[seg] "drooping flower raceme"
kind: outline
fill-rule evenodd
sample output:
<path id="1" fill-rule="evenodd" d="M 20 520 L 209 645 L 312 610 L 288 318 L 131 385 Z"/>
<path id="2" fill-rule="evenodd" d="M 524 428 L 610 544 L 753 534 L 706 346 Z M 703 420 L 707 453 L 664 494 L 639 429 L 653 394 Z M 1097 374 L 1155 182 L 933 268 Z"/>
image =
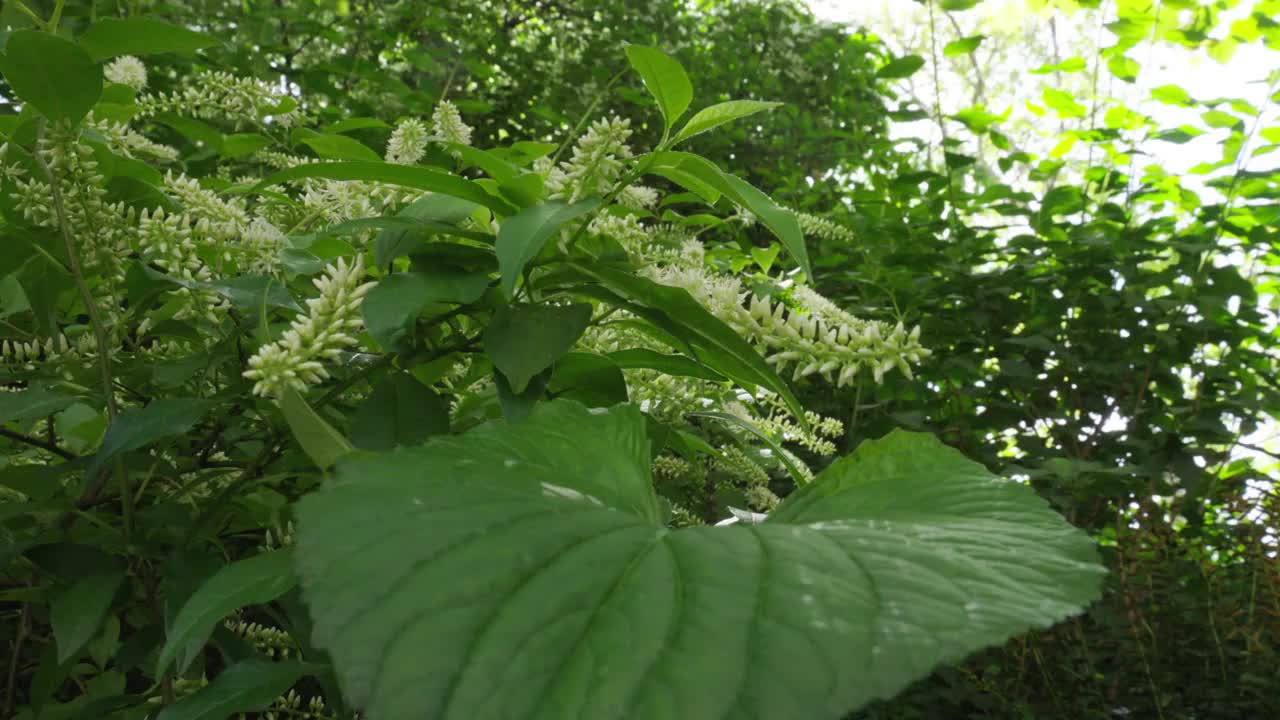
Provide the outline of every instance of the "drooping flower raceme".
<path id="1" fill-rule="evenodd" d="M 242 374 L 255 382 L 254 395 L 277 397 L 288 387 L 301 391 L 330 377 L 322 361 L 335 361 L 342 350 L 358 343 L 353 335 L 362 325 L 360 308 L 363 298 L 376 283 L 362 283 L 364 272 L 362 260 L 358 258 L 350 264 L 340 257 L 336 263 L 328 267 L 325 274 L 313 281 L 319 292 L 318 296 L 307 301 L 307 314 L 295 320 L 278 341 L 263 346 L 248 361 L 249 369 Z"/>
<path id="2" fill-rule="evenodd" d="M 151 94 L 138 98 L 137 103 L 142 118 L 165 112 L 207 120 L 217 120 L 235 123 L 260 123 L 269 115 L 275 124 L 287 127 L 294 125 L 301 117 L 295 103 L 290 103 L 273 87 L 254 79 L 238 78 L 228 73 L 219 71 L 202 71 L 186 78 L 183 88 L 170 94 L 161 93 Z"/>
<path id="3" fill-rule="evenodd" d="M 171 171 L 164 177 L 164 189 L 181 202 L 185 209 L 201 231 L 206 231 L 213 236 L 227 238 L 237 235 L 249 222 L 249 215 L 242 200 L 238 199 L 224 200 L 211 190 L 202 187 L 198 181 L 193 178 Z"/>
<path id="4" fill-rule="evenodd" d="M 187 215 L 167 214 L 161 208 L 153 213 L 145 209 L 141 214 L 135 241 L 139 252 L 146 261 L 159 267 L 168 274 L 189 282 L 206 282 L 213 279 L 213 274 L 199 257 L 197 243 L 200 236 L 193 231 L 191 219 Z M 174 317 L 178 319 L 199 316 L 216 325 L 219 321 L 219 314 L 229 306 L 225 299 L 210 291 L 181 287 L 174 291 L 174 295 L 181 300 L 182 305 Z"/>
<path id="5" fill-rule="evenodd" d="M 104 67 L 104 76 L 107 81 L 128 86 L 141 93 L 147 85 L 147 72 L 144 63 L 136 57 L 130 55 L 126 55 L 118 58 Z"/>
<path id="6" fill-rule="evenodd" d="M 167 162 L 177 161 L 178 153 L 176 149 L 153 141 L 143 135 L 128 128 L 126 124 L 99 119 L 91 113 L 85 120 L 85 126 L 101 135 L 109 149 L 113 152 L 127 158 L 149 158 Z"/>
<path id="7" fill-rule="evenodd" d="M 817 237 L 825 240 L 852 243 L 856 241 L 856 237 L 853 232 L 843 226 L 821 217 L 807 213 L 793 212 L 803 233 L 808 236 Z"/>
<path id="8" fill-rule="evenodd" d="M 663 284 L 683 288 L 715 315 L 760 348 L 768 361 L 779 369 L 794 366 L 793 380 L 817 373 L 841 387 L 851 383 L 860 369 L 869 370 L 878 384 L 886 372 L 897 367 L 907 378 L 912 376 L 911 366 L 931 354 L 919 344 L 919 327 L 908 331 L 900 322 L 896 326 L 857 318 L 841 310 L 811 290 L 794 293 L 790 302 L 758 295 L 743 288 L 741 280 L 733 276 L 713 276 L 704 270 L 675 267 L 651 267 L 643 271 L 652 279 Z M 804 304 L 805 298 L 818 308 Z"/>

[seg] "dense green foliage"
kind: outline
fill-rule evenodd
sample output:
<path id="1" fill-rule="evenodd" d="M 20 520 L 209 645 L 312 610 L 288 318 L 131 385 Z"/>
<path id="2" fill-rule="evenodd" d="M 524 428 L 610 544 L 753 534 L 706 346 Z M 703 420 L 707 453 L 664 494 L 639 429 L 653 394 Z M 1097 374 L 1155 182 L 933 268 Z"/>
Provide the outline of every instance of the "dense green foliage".
<path id="1" fill-rule="evenodd" d="M 1242 44 L 1280 49 L 1280 5 L 1264 0 L 1242 15 L 1230 0 L 1062 2 L 1055 12 L 1096 24 L 1096 47 L 1028 71 L 1054 149 L 1037 155 L 1027 128 L 1009 124 L 980 59 L 1001 57 L 1004 39 L 963 30 L 973 0 L 925 1 L 929 29 L 899 58 L 878 37 L 819 22 L 793 2 L 330 2 L 48 2 L 5 3 L 4 94 L 21 104 L 3 117 L 0 406 L 0 641 L 9 651 L 0 717 L 46 718 L 401 717 L 843 717 L 1075 717 L 1238 718 L 1279 713 L 1280 592 L 1274 456 L 1250 438 L 1277 418 L 1277 171 L 1265 169 L 1280 141 L 1271 107 L 1140 83 L 1152 45 L 1225 60 Z M 1212 132 L 1222 156 L 1180 177 L 1145 158 Z M 1173 126 L 1102 91 L 1118 81 L 1191 119 Z M 937 67 L 961 67 L 974 107 L 946 107 Z M 924 120 L 938 138 L 895 138 L 894 123 Z"/>

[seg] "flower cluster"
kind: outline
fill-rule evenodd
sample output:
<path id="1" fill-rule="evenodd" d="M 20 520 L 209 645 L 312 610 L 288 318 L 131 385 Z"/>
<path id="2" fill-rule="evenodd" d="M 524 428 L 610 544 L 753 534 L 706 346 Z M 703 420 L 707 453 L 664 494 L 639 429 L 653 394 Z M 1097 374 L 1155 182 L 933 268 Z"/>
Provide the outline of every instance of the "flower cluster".
<path id="1" fill-rule="evenodd" d="M 147 71 L 143 62 L 136 57 L 130 55 L 126 55 L 118 58 L 105 66 L 104 71 L 104 76 L 107 81 L 128 86 L 141 93 L 147 85 Z"/>
<path id="2" fill-rule="evenodd" d="M 259 623 L 240 620 L 229 620 L 224 622 L 224 626 L 244 639 L 257 650 L 268 657 L 282 659 L 287 659 L 297 654 L 299 648 L 287 632 L 274 627 L 263 625 Z"/>
<path id="3" fill-rule="evenodd" d="M 281 230 L 263 217 L 256 217 L 248 225 L 242 228 L 239 247 L 242 254 L 243 264 L 242 269 L 249 274 L 262 275 L 275 275 L 279 272 L 282 255 L 288 246 L 288 238 Z"/>
<path id="4" fill-rule="evenodd" d="M 432 130 L 435 138 L 441 141 L 463 145 L 471 145 L 472 129 L 464 123 L 456 106 L 447 100 L 442 100 L 435 109 L 432 116 Z"/>
<path id="5" fill-rule="evenodd" d="M 276 92 L 273 87 L 253 79 L 239 78 L 222 71 L 201 71 L 187 78 L 185 87 L 170 94 L 160 93 L 140 97 L 137 102 L 141 117 L 150 117 L 163 112 L 172 112 L 201 119 L 240 123 L 259 124 L 269 117 L 276 124 L 287 127 L 297 123 L 301 116 L 293 100 Z"/>
<path id="6" fill-rule="evenodd" d="M 803 233 L 807 235 L 830 241 L 836 241 L 851 244 L 856 241 L 856 237 L 852 231 L 827 219 L 815 215 L 799 212 L 793 212 Z"/>
<path id="7" fill-rule="evenodd" d="M 87 360 L 95 356 L 97 349 L 97 342 L 95 336 L 88 332 L 77 335 L 72 341 L 66 334 L 59 332 L 56 337 L 30 341 L 4 340 L 0 342 L 0 359 L 9 364 L 34 366 L 36 362 L 51 363 L 70 360 Z"/>
<path id="8" fill-rule="evenodd" d="M 793 380 L 817 373 L 840 387 L 850 384 L 861 369 L 869 370 L 878 384 L 887 371 L 897 368 L 908 377 L 912 376 L 911 364 L 919 362 L 931 354 L 919 344 L 919 327 L 907 331 L 901 322 L 894 327 L 882 322 L 859 319 L 841 310 L 812 290 L 793 292 L 790 302 L 762 296 L 746 290 L 738 277 L 713 275 L 705 270 L 678 266 L 651 266 L 642 271 L 656 282 L 685 289 L 707 309 L 762 350 L 768 362 L 778 368 L 793 367 Z M 804 305 L 798 298 L 808 299 L 812 305 Z"/>
<path id="9" fill-rule="evenodd" d="M 136 240 L 138 252 L 147 261 L 189 284 L 207 282 L 213 279 L 213 274 L 200 258 L 190 218 L 186 215 L 166 214 L 163 209 L 157 209 L 154 213 L 144 210 L 140 216 Z M 226 301 L 213 292 L 193 289 L 188 285 L 175 290 L 175 295 L 180 298 L 181 306 L 174 319 L 199 316 L 214 324 L 219 323 L 219 314 L 227 308 Z"/>
<path id="10" fill-rule="evenodd" d="M 337 720 L 337 716 L 329 712 L 322 697 L 318 696 L 313 696 L 306 702 L 296 691 L 291 689 L 284 695 L 280 696 L 265 710 L 261 714 L 255 716 L 267 720 Z M 240 713 L 239 720 L 248 720 L 248 716 Z"/>
<path id="11" fill-rule="evenodd" d="M 400 122 L 392 133 L 387 145 L 385 156 L 387 162 L 412 165 L 418 163 L 426 153 L 429 136 L 426 126 L 419 120 L 411 118 Z"/>
<path id="12" fill-rule="evenodd" d="M 36 151 L 56 181 L 70 233 L 79 242 L 81 259 L 86 271 L 101 273 L 110 284 L 123 280 L 122 258 L 126 257 L 134 211 L 122 202 L 109 203 L 106 182 L 92 148 L 80 140 L 80 132 L 65 126 L 49 126 L 45 136 L 40 139 Z M 15 204 L 26 220 L 41 227 L 57 228 L 59 224 L 53 197 L 53 189 L 44 177 L 24 178 L 24 173 L 15 166 L 8 173 L 15 178 L 13 195 Z"/>
<path id="13" fill-rule="evenodd" d="M 628 185 L 617 196 L 617 201 L 622 205 L 631 209 L 640 211 L 653 209 L 657 204 L 659 199 L 657 190 L 646 186 L 638 185 Z"/>
<path id="14" fill-rule="evenodd" d="M 130 130 L 126 124 L 98 119 L 91 114 L 85 121 L 85 127 L 101 136 L 108 148 L 114 153 L 126 158 L 147 158 L 167 163 L 176 161 L 178 156 L 177 149 L 154 142 L 140 133 Z"/>
<path id="15" fill-rule="evenodd" d="M 322 361 L 337 359 L 344 348 L 358 344 L 351 333 L 362 326 L 360 307 L 363 298 L 375 283 L 361 283 L 364 273 L 362 260 L 358 258 L 349 265 L 342 258 L 328 267 L 324 276 L 312 280 L 320 295 L 307 301 L 308 313 L 294 321 L 279 340 L 264 345 L 248 361 L 249 369 L 242 374 L 255 382 L 254 395 L 276 397 L 288 387 L 301 391 L 330 377 Z"/>
<path id="16" fill-rule="evenodd" d="M 196 179 L 171 171 L 164 177 L 164 188 L 183 205 L 185 210 L 203 231 L 222 238 L 229 238 L 237 235 L 243 227 L 249 223 L 249 216 L 242 199 L 223 200 L 213 191 L 203 188 Z"/>
<path id="17" fill-rule="evenodd" d="M 573 202 L 592 196 L 601 196 L 609 192 L 620 176 L 624 161 L 633 156 L 627 143 L 632 133 L 629 120 L 616 117 L 597 120 L 576 143 L 570 159 L 554 167 L 538 165 L 539 170 L 546 173 L 546 187 L 552 197 Z"/>

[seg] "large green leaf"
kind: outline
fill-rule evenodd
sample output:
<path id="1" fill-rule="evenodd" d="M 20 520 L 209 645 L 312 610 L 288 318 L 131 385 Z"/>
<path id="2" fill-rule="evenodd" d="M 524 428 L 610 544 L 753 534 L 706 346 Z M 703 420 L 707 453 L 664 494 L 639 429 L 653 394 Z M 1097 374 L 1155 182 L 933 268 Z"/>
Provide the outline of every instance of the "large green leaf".
<path id="1" fill-rule="evenodd" d="M 584 304 L 557 305 L 541 304 L 520 304 L 507 306 L 498 311 L 484 333 L 484 346 L 487 355 L 510 383 L 510 389 L 517 394 L 522 393 L 533 377 L 547 368 L 568 351 L 583 333 L 591 319 L 591 306 Z"/>
<path id="2" fill-rule="evenodd" d="M 449 432 L 449 412 L 447 404 L 437 394 L 407 373 L 397 372 L 386 377 L 375 386 L 373 392 L 357 409 L 353 417 L 350 433 L 352 442 L 361 449 L 376 451 L 388 450 L 394 447 L 419 444 L 430 436 Z"/>
<path id="3" fill-rule="evenodd" d="M 591 198 L 569 205 L 557 202 L 550 202 L 530 207 L 505 220 L 500 227 L 496 241 L 496 251 L 499 264 L 502 289 L 508 298 L 512 297 L 516 283 L 528 262 L 534 259 L 553 233 L 566 223 L 598 207 L 600 203 L 599 198 Z"/>
<path id="4" fill-rule="evenodd" d="M 177 53 L 188 54 L 216 44 L 217 40 L 211 36 L 174 25 L 143 17 L 131 17 L 123 19 L 109 18 L 100 20 L 92 24 L 79 39 L 80 45 L 86 49 L 95 61 L 123 55 L 140 55 L 164 53 Z"/>
<path id="5" fill-rule="evenodd" d="M 949 57 L 961 55 L 970 54 L 977 50 L 985 36 L 981 35 L 974 35 L 960 38 L 947 43 L 944 48 L 944 55 Z"/>
<path id="6" fill-rule="evenodd" d="M 673 58 L 654 48 L 641 45 L 628 45 L 625 50 L 629 62 L 641 77 L 646 88 L 655 99 L 663 115 L 668 130 L 687 109 L 692 99 L 692 86 L 682 66 Z"/>
<path id="7" fill-rule="evenodd" d="M 45 387 L 39 386 L 15 392 L 0 393 L 0 423 L 9 422 L 26 423 L 52 415 L 76 402 L 76 396 L 52 391 Z"/>
<path id="8" fill-rule="evenodd" d="M 339 458 L 353 450 L 346 438 L 315 412 L 298 392 L 291 388 L 286 388 L 279 399 L 281 409 L 289 426 L 302 449 L 320 469 L 326 469 L 334 464 Z"/>
<path id="9" fill-rule="evenodd" d="M 290 548 L 263 553 L 228 565 L 221 569 L 191 595 L 176 616 L 166 635 L 166 641 L 158 660 L 157 675 L 162 674 L 184 648 L 192 644 L 202 644 L 220 621 L 241 607 L 270 602 L 291 589 L 298 583 L 293 570 L 293 552 Z"/>
<path id="10" fill-rule="evenodd" d="M 324 670 L 325 666 L 288 660 L 277 662 L 259 658 L 252 658 L 240 662 L 222 671 L 209 685 L 165 708 L 157 715 L 157 720 L 224 720 L 237 714 L 264 710 L 278 697 L 286 692 L 301 678 Z"/>
<path id="11" fill-rule="evenodd" d="M 195 398 L 160 398 L 141 408 L 122 412 L 107 429 L 101 445 L 86 470 L 87 476 L 92 477 L 110 460 L 121 453 L 138 449 L 157 440 L 184 434 L 194 426 L 214 404 L 212 401 Z"/>
<path id="12" fill-rule="evenodd" d="M 55 599 L 50 610 L 50 620 L 57 645 L 57 659 L 60 664 L 73 658 L 97 632 L 107 614 L 116 591 L 125 577 L 124 572 L 117 570 L 102 570 L 88 575 L 78 580 Z"/>
<path id="13" fill-rule="evenodd" d="M 749 388 L 761 386 L 779 394 L 800 423 L 804 423 L 805 411 L 790 388 L 765 361 L 755 349 L 735 331 L 709 312 L 684 289 L 662 285 L 629 272 L 603 265 L 589 266 L 575 266 L 585 275 L 598 282 L 611 293 L 633 303 L 628 309 L 687 343 L 702 362 L 715 371 Z"/>
<path id="14" fill-rule="evenodd" d="M 367 294 L 362 303 L 362 312 L 368 333 L 384 348 L 394 348 L 405 338 L 411 335 L 414 322 L 424 308 L 433 303 L 451 303 L 466 304 L 478 300 L 484 293 L 489 281 L 487 273 L 443 269 L 432 271 L 395 273 L 384 278 Z"/>
<path id="15" fill-rule="evenodd" d="M 674 151 L 667 151 L 657 155 L 647 171 L 671 179 L 712 202 L 722 194 L 753 214 L 776 236 L 808 277 L 813 277 L 803 234 L 793 213 L 780 207 L 767 195 L 742 179 L 721 170 L 713 163 L 697 155 Z"/>
<path id="16" fill-rule="evenodd" d="M 392 163 L 351 161 L 306 163 L 274 173 L 255 185 L 254 191 L 272 185 L 308 178 L 321 178 L 354 181 L 369 181 L 430 191 L 474 202 L 504 215 L 513 214 L 516 209 L 506 201 L 487 192 L 478 184 L 451 174 L 426 168 Z"/>
<path id="17" fill-rule="evenodd" d="M 52 34 L 21 29 L 8 36 L 4 56 L 0 58 L 0 67 L 12 90 L 19 99 L 30 104 L 51 120 L 65 120 L 75 124 L 85 116 L 99 99 L 103 88 L 102 71 L 85 50 L 73 43 Z"/>
<path id="18" fill-rule="evenodd" d="M 678 133 L 672 143 L 673 145 L 732 121 L 780 106 L 783 103 L 748 100 L 735 100 L 720 103 L 697 112 Z"/>
<path id="19" fill-rule="evenodd" d="M 1100 576 L 1090 539 L 1047 508 L 1029 487 L 998 479 L 929 436 L 900 433 L 869 443 L 819 477 L 763 524 L 669 530 L 654 521 L 644 418 L 632 405 L 594 413 L 570 402 L 540 404 L 522 425 L 490 424 L 470 434 L 340 464 L 335 481 L 298 504 L 299 573 L 315 620 L 314 640 L 331 653 L 348 698 L 372 720 L 409 717 L 454 719 L 591 717 L 620 719 L 837 718 L 875 698 L 888 697 L 938 664 L 1077 612 L 1097 594 Z"/>
<path id="20" fill-rule="evenodd" d="M 694 377 L 714 381 L 725 381 L 724 377 L 708 367 L 682 355 L 667 354 L 644 348 L 630 348 L 611 352 L 608 356 L 622 369 L 643 368 L 658 370 L 668 375 Z"/>
<path id="21" fill-rule="evenodd" d="M 902 79 L 910 76 L 919 70 L 924 66 L 924 59 L 917 55 L 907 55 L 892 60 L 883 66 L 877 71 L 876 76 L 882 79 Z"/>
<path id="22" fill-rule="evenodd" d="M 395 216 L 377 219 L 381 221 L 393 220 L 395 224 L 383 225 L 384 229 L 374 241 L 374 256 L 377 267 L 386 267 L 392 260 L 411 251 L 423 242 L 422 237 L 427 232 L 451 234 L 483 240 L 493 237 L 453 227 L 482 207 L 471 201 L 444 194 L 428 193 L 402 208 Z"/>
<path id="23" fill-rule="evenodd" d="M 355 139 L 339 134 L 313 134 L 300 140 L 309 147 L 319 156 L 326 159 L 381 162 L 381 158 L 372 149 Z"/>

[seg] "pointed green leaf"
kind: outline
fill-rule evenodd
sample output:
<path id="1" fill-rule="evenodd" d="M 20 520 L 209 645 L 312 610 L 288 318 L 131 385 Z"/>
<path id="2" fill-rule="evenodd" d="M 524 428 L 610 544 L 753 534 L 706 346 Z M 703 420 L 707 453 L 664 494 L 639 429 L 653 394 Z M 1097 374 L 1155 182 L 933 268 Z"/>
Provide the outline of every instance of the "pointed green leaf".
<path id="1" fill-rule="evenodd" d="M 480 185 L 460 177 L 428 168 L 381 162 L 333 162 L 305 163 L 271 174 L 251 189 L 254 193 L 268 186 L 308 178 L 324 178 L 336 180 L 361 180 L 419 189 L 468 200 L 489 208 L 502 215 L 509 215 L 515 213 L 515 208 L 504 200 L 485 191 Z"/>
<path id="2" fill-rule="evenodd" d="M 11 422 L 22 424 L 52 415 L 76 402 L 76 396 L 52 391 L 42 385 L 15 392 L 0 392 L 0 423 Z"/>
<path id="3" fill-rule="evenodd" d="M 1168 84 L 1153 88 L 1151 91 L 1151 98 L 1161 103 L 1187 107 L 1191 106 L 1196 102 L 1185 89 L 1175 85 Z"/>
<path id="4" fill-rule="evenodd" d="M 628 401 L 628 389 L 621 369 L 609 356 L 583 352 L 568 352 L 556 362 L 547 390 L 552 397 L 573 400 L 589 407 L 609 407 Z"/>
<path id="5" fill-rule="evenodd" d="M 394 217 L 379 219 L 396 221 L 377 236 L 374 242 L 374 256 L 377 267 L 386 267 L 394 259 L 408 253 L 419 243 L 424 232 L 446 233 L 491 242 L 491 236 L 453 227 L 481 208 L 479 204 L 445 194 L 429 193 L 402 208 Z"/>
<path id="6" fill-rule="evenodd" d="M 625 50 L 629 62 L 641 77 L 645 86 L 656 101 L 663 115 L 668 130 L 687 109 L 692 99 L 692 86 L 684 69 L 676 60 L 654 48 L 641 45 L 628 45 Z"/>
<path id="7" fill-rule="evenodd" d="M 396 348 L 403 340 L 411 335 L 415 321 L 424 308 L 433 303 L 446 303 L 465 304 L 475 302 L 484 294 L 489 282 L 488 273 L 442 269 L 438 270 L 389 274 L 369 291 L 362 303 L 361 309 L 367 331 L 382 348 Z"/>
<path id="8" fill-rule="evenodd" d="M 712 369 L 748 388 L 762 386 L 778 394 L 801 424 L 805 424 L 803 408 L 787 384 L 746 340 L 703 307 L 685 289 L 662 285 L 637 275 L 608 266 L 576 266 L 582 273 L 622 298 L 635 304 L 627 308 L 689 344 L 700 360 Z"/>
<path id="9" fill-rule="evenodd" d="M 407 373 L 395 372 L 382 379 L 356 410 L 352 418 L 351 437 L 352 443 L 363 450 L 378 451 L 389 450 L 397 446 L 409 446 L 419 444 L 431 436 L 447 433 L 449 429 L 449 412 L 447 404 L 437 394 Z"/>
<path id="10" fill-rule="evenodd" d="M 890 696 L 935 667 L 1034 627 L 1045 626 L 1076 612 L 1097 595 L 1101 576 L 1089 538 L 1051 511 L 1029 487 L 996 478 L 928 436 L 900 433 L 869 444 L 816 479 L 763 524 L 667 530 L 653 519 L 645 419 L 630 405 L 597 414 L 561 400 L 538 406 L 522 424 L 493 423 L 467 435 L 342 465 L 333 483 L 299 503 L 297 540 L 304 593 L 315 617 L 314 642 L 331 653 L 348 698 L 369 717 L 429 717 L 447 719 L 610 717 L 622 720 L 718 720 L 725 717 L 838 718 L 874 699 Z"/>
<path id="11" fill-rule="evenodd" d="M 113 458 L 120 454 L 138 449 L 158 440 L 184 434 L 190 430 L 215 405 L 212 401 L 195 398 L 160 398 L 153 401 L 145 407 L 123 411 L 107 429 L 101 445 L 86 470 L 87 477 L 93 477 Z"/>
<path id="12" fill-rule="evenodd" d="M 677 134 L 672 142 L 673 145 L 732 121 L 780 106 L 783 103 L 748 100 L 735 100 L 717 104 L 697 112 Z"/>
<path id="13" fill-rule="evenodd" d="M 557 359 L 568 351 L 583 333 L 591 318 L 591 306 L 584 304 L 558 305 L 520 304 L 506 306 L 497 312 L 484 333 L 485 352 L 510 383 L 511 390 L 517 394 L 522 393 L 533 377 L 552 365 Z"/>
<path id="14" fill-rule="evenodd" d="M 353 138 L 338 134 L 316 134 L 303 138 L 301 141 L 312 149 L 321 158 L 336 160 L 365 161 L 380 162 L 381 158 L 372 149 Z"/>
<path id="15" fill-rule="evenodd" d="M 50 620 L 57 645 L 57 661 L 62 664 L 73 658 L 94 637 L 110 609 L 111 602 L 125 575 L 123 571 L 109 570 L 90 574 L 78 580 L 55 599 L 50 610 Z"/>
<path id="16" fill-rule="evenodd" d="M 1122 80 L 1130 83 L 1135 82 L 1140 71 L 1141 67 L 1139 63 L 1123 55 L 1117 55 L 1108 60 L 1108 69 L 1113 75 Z"/>
<path id="17" fill-rule="evenodd" d="M 289 660 L 274 661 L 258 658 L 252 658 L 235 664 L 219 673 L 209 685 L 165 708 L 156 716 L 157 720 L 224 720 L 242 713 L 252 713 L 266 709 L 280 696 L 284 694 L 302 678 L 326 670 L 326 666 Z"/>
<path id="18" fill-rule="evenodd" d="M 343 456 L 352 451 L 350 443 L 336 430 L 319 416 L 306 402 L 296 390 L 288 388 L 282 394 L 279 400 L 281 409 L 293 433 L 303 450 L 320 469 L 327 469 Z"/>
<path id="19" fill-rule="evenodd" d="M 963 55 L 972 53 L 977 50 L 984 38 L 982 35 L 975 35 L 961 38 L 947 43 L 944 47 L 944 55 L 949 57 Z"/>
<path id="20" fill-rule="evenodd" d="M 726 193 L 742 206 L 753 214 L 779 238 L 785 248 L 808 278 L 814 278 L 804 240 L 804 236 L 794 213 L 780 207 L 767 195 L 745 181 L 728 173 L 724 173 L 724 179 L 729 189 Z"/>
<path id="21" fill-rule="evenodd" d="M 216 625 L 235 610 L 246 606 L 268 603 L 292 589 L 298 583 L 293 568 L 293 549 L 282 549 L 264 553 L 224 566 L 191 595 L 176 616 L 166 635 L 166 641 L 160 654 L 156 674 L 160 677 L 183 649 L 193 643 L 200 644 L 207 640 Z M 186 669 L 179 666 L 178 671 L 182 673 Z"/>
<path id="22" fill-rule="evenodd" d="M 645 348 L 630 348 L 609 353 L 608 357 L 623 369 L 642 368 L 658 370 L 668 375 L 694 377 L 719 382 L 725 381 L 724 376 L 690 358 L 680 355 L 666 354 Z"/>
<path id="23" fill-rule="evenodd" d="M 21 100 L 29 104 L 50 120 L 77 123 L 90 111 L 101 95 L 103 87 L 102 71 L 85 50 L 73 43 L 52 34 L 28 30 L 19 30 L 8 36 L 5 53 L 0 59 L 0 67 L 14 94 Z"/>
<path id="24" fill-rule="evenodd" d="M 272 140 L 262 135 L 254 133 L 239 133 L 225 136 L 222 140 L 222 145 L 220 152 L 224 157 L 235 158 L 246 157 L 270 145 Z"/>
<path id="25" fill-rule="evenodd" d="M 745 181 L 720 169 L 713 163 L 695 154 L 675 151 L 666 151 L 658 155 L 648 171 L 668 178 L 683 185 L 692 191 L 706 197 L 706 192 L 697 187 L 709 188 L 712 193 L 725 195 L 757 217 L 782 243 L 784 247 L 809 278 L 813 278 L 803 234 L 793 213 L 780 207 L 767 195 Z M 690 185 L 681 180 L 686 177 L 693 178 L 694 184 Z"/>
<path id="26" fill-rule="evenodd" d="M 909 55 L 902 57 L 896 58 L 880 68 L 875 76 L 882 79 L 902 79 L 910 76 L 922 68 L 924 64 L 924 59 L 916 55 Z"/>
<path id="27" fill-rule="evenodd" d="M 527 264 L 535 258 L 550 237 L 564 224 L 598 207 L 601 201 L 597 198 L 591 198 L 569 205 L 556 202 L 550 202 L 530 207 L 504 220 L 497 235 L 496 248 L 503 291 L 508 298 L 513 296 L 517 281 Z"/>
<path id="28" fill-rule="evenodd" d="M 86 49 L 95 60 L 102 60 L 123 55 L 143 55 L 165 53 L 191 54 L 200 49 L 217 44 L 217 40 L 211 36 L 174 25 L 143 17 L 132 17 L 123 19 L 107 18 L 93 23 L 79 39 L 79 44 Z"/>

